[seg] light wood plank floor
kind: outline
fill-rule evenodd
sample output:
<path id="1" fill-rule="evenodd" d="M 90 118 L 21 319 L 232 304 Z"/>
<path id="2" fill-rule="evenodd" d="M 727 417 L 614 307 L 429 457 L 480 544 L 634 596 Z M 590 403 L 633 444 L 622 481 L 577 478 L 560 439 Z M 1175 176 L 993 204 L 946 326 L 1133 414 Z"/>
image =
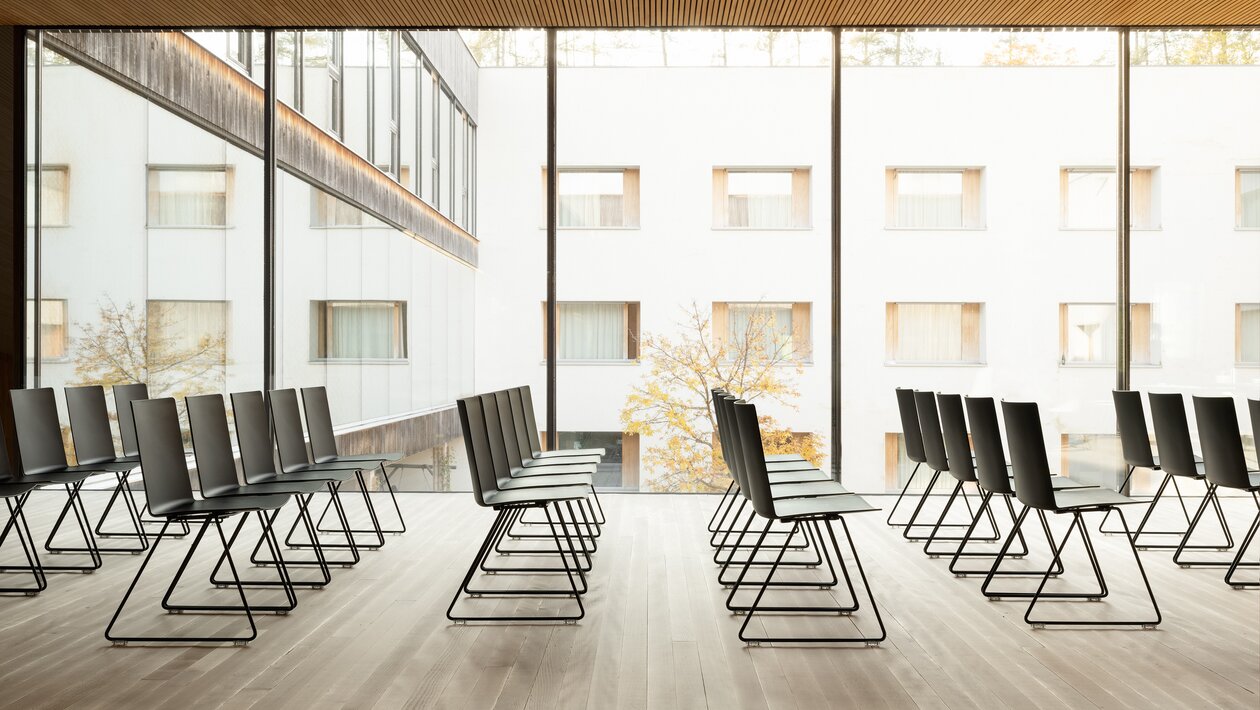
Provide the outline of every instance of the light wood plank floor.
<path id="1" fill-rule="evenodd" d="M 1033 630 L 1023 623 L 1024 603 L 985 601 L 978 593 L 980 580 L 949 575 L 945 559 L 929 559 L 884 525 L 882 512 L 852 517 L 851 525 L 889 631 L 881 648 L 746 647 L 735 637 L 740 619 L 727 614 L 703 528 L 717 499 L 711 496 L 604 495 L 609 518 L 586 599 L 588 615 L 578 626 L 452 626 L 442 613 L 491 519 L 466 494 L 408 494 L 400 496 L 411 529 L 353 569 L 338 570 L 329 589 L 300 592 L 300 607 L 289 616 L 260 616 L 260 637 L 248 647 L 112 648 L 102 632 L 140 560 L 134 556 L 107 555 L 104 569 L 93 575 L 50 574 L 50 589 L 36 598 L 0 598 L 0 703 L 7 707 L 454 708 L 891 707 L 1260 708 L 1260 592 L 1230 590 L 1215 569 L 1178 569 L 1163 551 L 1142 554 L 1165 617 L 1158 630 Z M 156 605 L 186 544 L 178 541 L 161 550 L 124 620 L 137 630 L 154 626 L 208 631 L 238 628 L 240 617 L 165 616 Z M 1070 614 L 1144 612 L 1122 539 L 1095 535 L 1113 597 L 1099 604 L 1072 604 Z M 868 623 L 869 615 L 847 619 L 770 619 L 765 628 L 806 633 L 833 623 Z M 30 506 L 37 537 L 45 532 L 61 495 L 42 491 Z M 501 611 L 554 609 L 559 601 L 481 600 L 472 603 Z M 1236 529 L 1250 521 L 1252 502 L 1236 499 L 1228 505 Z M 104 494 L 92 493 L 88 505 L 99 512 Z M 225 594 L 193 584 L 188 594 Z"/>

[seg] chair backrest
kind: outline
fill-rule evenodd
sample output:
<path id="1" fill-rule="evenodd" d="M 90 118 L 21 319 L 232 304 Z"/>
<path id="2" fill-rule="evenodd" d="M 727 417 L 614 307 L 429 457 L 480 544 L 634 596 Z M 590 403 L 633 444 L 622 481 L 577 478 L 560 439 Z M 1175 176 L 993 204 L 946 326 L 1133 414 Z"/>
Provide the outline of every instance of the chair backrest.
<path id="1" fill-rule="evenodd" d="M 511 476 L 512 470 L 520 468 L 520 464 L 513 465 L 509 456 L 497 403 L 494 393 L 479 394 L 481 401 L 487 439 L 491 456 L 492 472 L 498 482 L 506 482 Z"/>
<path id="2" fill-rule="evenodd" d="M 526 425 L 529 444 L 533 452 L 540 452 L 543 450 L 540 442 L 539 431 L 535 417 L 534 405 L 529 384 L 520 388 L 525 421 Z"/>
<path id="3" fill-rule="evenodd" d="M 67 460 L 59 422 L 54 393 L 51 388 L 17 389 L 11 391 L 11 395 L 15 427 L 23 475 L 32 475 L 58 471 L 67 468 Z"/>
<path id="4" fill-rule="evenodd" d="M 511 407 L 513 424 L 514 426 L 522 460 L 533 458 L 534 452 L 529 436 L 529 428 L 527 424 L 522 395 L 520 387 L 508 389 L 507 393 Z"/>
<path id="5" fill-rule="evenodd" d="M 969 482 L 977 482 L 961 395 L 955 394 L 938 394 L 936 404 L 939 416 L 944 444 L 950 465 L 949 472 L 958 480 Z"/>
<path id="6" fill-rule="evenodd" d="M 148 392 L 147 385 L 143 383 L 113 385 L 114 404 L 118 420 L 123 456 L 137 456 L 138 452 L 133 415 L 131 405 L 132 401 L 148 399 Z"/>
<path id="7" fill-rule="evenodd" d="M 1252 429 L 1253 444 L 1257 449 L 1257 456 L 1260 457 L 1260 400 L 1252 400 L 1248 400 L 1249 413 Z"/>
<path id="8" fill-rule="evenodd" d="M 742 452 L 742 469 L 745 477 L 741 482 L 741 488 L 750 499 L 756 512 L 763 517 L 772 519 L 776 517 L 774 502 L 770 487 L 758 419 L 755 405 L 742 401 L 731 404 Z"/>
<path id="9" fill-rule="evenodd" d="M 1247 490 L 1251 487 L 1233 397 L 1211 397 L 1193 396 L 1193 402 L 1206 477 L 1209 482 L 1218 486 Z"/>
<path id="10" fill-rule="evenodd" d="M 1128 390 L 1112 390 L 1123 459 L 1128 466 L 1150 468 L 1155 466 L 1140 392 Z"/>
<path id="11" fill-rule="evenodd" d="M 81 465 L 115 460 L 117 456 L 103 387 L 98 385 L 67 387 L 64 391 L 76 460 Z"/>
<path id="12" fill-rule="evenodd" d="M 533 458 L 532 451 L 526 451 L 529 447 L 528 442 L 520 439 L 517 432 L 516 418 L 508 390 L 502 390 L 494 393 L 497 411 L 509 461 L 515 468 L 523 465 L 525 461 Z"/>
<path id="13" fill-rule="evenodd" d="M 267 402 L 282 472 L 288 472 L 309 464 L 310 461 L 303 431 L 296 390 L 288 389 L 267 391 Z"/>
<path id="14" fill-rule="evenodd" d="M 163 515 L 174 508 L 192 501 L 193 497 L 176 404 L 173 398 L 132 401 L 132 406 L 146 497 L 150 511 L 155 515 Z"/>
<path id="15" fill-rule="evenodd" d="M 7 481 L 19 475 L 19 472 L 14 467 L 9 455 L 4 427 L 0 423 L 0 482 Z M 3 418 L 0 418 L 1 423 Z"/>
<path id="16" fill-rule="evenodd" d="M 262 482 L 264 477 L 276 473 L 277 465 L 269 418 L 264 397 L 261 391 L 232 392 L 231 397 L 233 416 L 241 463 L 242 472 L 247 482 Z"/>
<path id="17" fill-rule="evenodd" d="M 1015 478 L 1015 489 L 1018 499 L 1027 506 L 1047 510 L 1055 510 L 1056 506 L 1048 460 L 1038 407 L 1035 402 L 1002 402 L 1002 410 L 1011 454 L 1012 466 Z"/>
<path id="18" fill-rule="evenodd" d="M 1149 393 L 1151 413 L 1160 460 L 1160 466 L 1163 471 L 1176 475 L 1196 477 L 1200 475 L 1194 453 L 1183 395 L 1179 393 Z"/>
<path id="19" fill-rule="evenodd" d="M 897 388 L 896 393 L 898 407 L 903 433 L 903 441 L 907 456 L 912 461 L 918 463 L 925 463 L 926 459 L 921 431 L 915 407 L 914 391 L 909 389 Z"/>
<path id="20" fill-rule="evenodd" d="M 477 504 L 485 507 L 484 492 L 494 491 L 496 488 L 489 445 L 486 435 L 486 424 L 483 416 L 482 401 L 478 395 L 457 399 L 457 407 L 468 459 L 473 494 Z"/>
<path id="21" fill-rule="evenodd" d="M 994 400 L 990 397 L 964 397 L 974 453 L 977 477 L 981 486 L 991 492 L 1010 495 L 1014 493 L 1009 480 L 1005 453 Z"/>
<path id="22" fill-rule="evenodd" d="M 940 421 L 936 406 L 935 393 L 928 391 L 915 391 L 913 394 L 916 414 L 925 458 L 929 466 L 938 471 L 949 471 L 949 461 L 942 436 Z"/>
<path id="23" fill-rule="evenodd" d="M 326 390 L 323 386 L 301 388 L 302 405 L 312 457 L 315 462 L 327 462 L 337 458 L 338 452 Z"/>
<path id="24" fill-rule="evenodd" d="M 750 495 L 743 489 L 745 481 L 744 456 L 739 429 L 734 418 L 734 405 L 744 401 L 724 392 L 714 400 L 715 414 L 718 425 L 718 444 L 729 473 L 745 496 Z"/>
<path id="25" fill-rule="evenodd" d="M 232 449 L 224 400 L 220 394 L 185 397 L 194 457 L 201 489 L 204 495 L 213 496 L 234 492 L 239 485 L 236 464 Z"/>

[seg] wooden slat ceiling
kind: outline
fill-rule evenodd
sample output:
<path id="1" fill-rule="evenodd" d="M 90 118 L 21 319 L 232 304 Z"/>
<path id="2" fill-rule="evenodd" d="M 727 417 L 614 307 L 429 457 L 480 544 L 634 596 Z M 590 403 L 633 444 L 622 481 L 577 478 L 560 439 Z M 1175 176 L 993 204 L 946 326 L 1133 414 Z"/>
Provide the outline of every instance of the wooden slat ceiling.
<path id="1" fill-rule="evenodd" d="M 1171 27 L 1190 26 L 1260 26 L 1260 0 L 374 0 L 220 0 L 213 2 L 171 0 L 0 0 L 0 19 L 4 24 L 42 26 L 222 27 L 233 26 L 286 27 L 556 27 L 560 28 L 922 26 L 1074 27 L 1093 26 Z"/>

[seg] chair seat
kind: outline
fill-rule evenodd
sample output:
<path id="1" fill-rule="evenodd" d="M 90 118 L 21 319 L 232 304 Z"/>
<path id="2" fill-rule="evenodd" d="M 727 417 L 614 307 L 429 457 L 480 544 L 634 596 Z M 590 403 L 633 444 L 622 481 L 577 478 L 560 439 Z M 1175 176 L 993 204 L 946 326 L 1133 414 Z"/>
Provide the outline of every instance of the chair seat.
<path id="1" fill-rule="evenodd" d="M 22 496 L 38 487 L 33 483 L 0 482 L 0 498 L 9 498 Z"/>
<path id="2" fill-rule="evenodd" d="M 802 470 L 777 472 L 772 472 L 768 474 L 768 479 L 772 486 L 787 483 L 817 482 L 820 481 L 832 481 L 830 475 L 818 469 L 806 469 Z"/>
<path id="3" fill-rule="evenodd" d="M 217 498 L 174 502 L 163 506 L 152 506 L 149 511 L 157 516 L 180 518 L 262 511 L 270 511 L 278 509 L 290 500 L 290 495 L 252 495 L 248 496 Z"/>
<path id="4" fill-rule="evenodd" d="M 317 482 L 321 483 L 332 482 L 343 482 L 353 477 L 357 469 L 334 469 L 332 470 L 321 470 L 287 473 L 280 474 L 273 472 L 255 474 L 250 477 L 261 483 L 268 483 L 282 481 L 307 482 Z"/>
<path id="5" fill-rule="evenodd" d="M 588 455 L 584 456 L 554 457 L 543 459 L 532 459 L 523 463 L 524 468 L 544 466 L 561 465 L 579 465 L 583 464 L 596 465 L 601 462 L 601 457 L 594 455 Z"/>
<path id="6" fill-rule="evenodd" d="M 558 501 L 585 499 L 589 493 L 589 488 L 577 486 L 559 486 L 555 487 L 542 487 L 487 491 L 483 493 L 484 505 L 491 506 L 537 503 L 544 503 Z"/>
<path id="7" fill-rule="evenodd" d="M 33 474 L 26 474 L 9 479 L 10 482 L 19 483 L 30 483 L 39 487 L 80 482 L 102 472 L 95 470 L 89 470 L 85 471 L 75 470 L 79 467 L 71 467 L 64 470 Z"/>
<path id="8" fill-rule="evenodd" d="M 536 466 L 524 468 L 516 468 L 511 473 L 512 477 L 525 477 L 582 474 L 593 475 L 597 469 L 595 464 L 583 464 L 569 465 L 556 463 L 543 466 Z"/>
<path id="9" fill-rule="evenodd" d="M 380 453 L 379 454 L 341 455 L 330 457 L 321 457 L 316 459 L 315 463 L 319 464 L 326 463 L 351 463 L 355 462 L 374 463 L 390 462 L 397 461 L 405 457 L 403 453 Z"/>
<path id="10" fill-rule="evenodd" d="M 784 454 L 768 454 L 764 457 L 767 463 L 778 462 L 801 462 L 806 460 L 800 454 L 790 453 Z"/>
<path id="11" fill-rule="evenodd" d="M 850 513 L 870 512 L 880 510 L 871 505 L 860 496 L 852 494 L 785 500 L 775 500 L 774 505 L 776 515 L 781 519 L 786 519 L 825 515 L 838 515 Z"/>
<path id="12" fill-rule="evenodd" d="M 1054 493 L 1056 508 L 1060 510 L 1071 510 L 1107 506 L 1113 506 L 1142 503 L 1143 501 L 1133 499 L 1106 488 L 1073 488 L 1075 489 L 1057 490 Z"/>
<path id="13" fill-rule="evenodd" d="M 72 470 L 78 470 L 98 472 L 128 472 L 139 468 L 140 464 L 138 458 L 130 459 L 132 458 L 125 459 L 115 458 L 110 460 L 90 462 L 84 462 L 77 466 L 68 468 Z"/>
<path id="14" fill-rule="evenodd" d="M 815 467 L 807 461 L 806 460 L 796 461 L 767 462 L 766 466 L 767 472 L 793 471 L 814 469 Z"/>
<path id="15" fill-rule="evenodd" d="M 230 487 L 220 487 L 213 489 L 203 489 L 202 494 L 211 498 L 280 494 L 291 495 L 315 493 L 323 490 L 325 484 L 321 481 L 287 481 L 282 479 L 277 481 Z"/>
<path id="16" fill-rule="evenodd" d="M 530 488 L 572 486 L 593 486 L 593 480 L 590 474 L 583 473 L 570 473 L 545 476 L 501 479 L 498 484 L 500 489 L 507 490 Z"/>
<path id="17" fill-rule="evenodd" d="M 586 456 L 593 455 L 603 457 L 605 454 L 605 448 L 586 448 L 584 449 L 573 449 L 542 451 L 536 451 L 532 453 L 532 458 L 537 459 L 578 456 Z"/>
<path id="18" fill-rule="evenodd" d="M 771 486 L 772 497 L 776 500 L 805 497 L 811 497 L 835 495 L 852 495 L 849 491 L 836 481 L 823 481 L 781 484 Z"/>

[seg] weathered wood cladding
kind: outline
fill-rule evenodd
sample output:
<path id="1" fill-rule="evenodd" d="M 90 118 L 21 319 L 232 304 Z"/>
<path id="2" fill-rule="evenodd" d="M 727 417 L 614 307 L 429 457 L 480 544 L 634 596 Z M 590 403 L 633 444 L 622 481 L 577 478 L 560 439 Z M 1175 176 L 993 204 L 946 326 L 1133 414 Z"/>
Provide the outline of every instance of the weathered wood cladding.
<path id="1" fill-rule="evenodd" d="M 337 435 L 338 452 L 343 455 L 354 455 L 387 452 L 399 452 L 409 455 L 421 452 L 460 436 L 460 427 L 455 407 L 449 407 L 408 418 L 390 421 L 342 433 Z"/>
<path id="2" fill-rule="evenodd" d="M 82 32 L 52 31 L 45 33 L 46 46 L 95 71 L 251 153 L 262 155 L 264 92 L 261 88 L 181 32 Z M 277 165 L 312 185 L 334 194 L 404 232 L 475 266 L 479 257 L 477 240 L 408 190 L 282 102 L 277 112 L 276 139 Z"/>
<path id="3" fill-rule="evenodd" d="M 478 75 L 479 67 L 464 41 L 455 31 L 440 31 L 417 30 L 406 33 L 413 39 L 436 69 L 444 82 L 450 87 L 457 99 L 475 123 L 478 121 Z"/>

